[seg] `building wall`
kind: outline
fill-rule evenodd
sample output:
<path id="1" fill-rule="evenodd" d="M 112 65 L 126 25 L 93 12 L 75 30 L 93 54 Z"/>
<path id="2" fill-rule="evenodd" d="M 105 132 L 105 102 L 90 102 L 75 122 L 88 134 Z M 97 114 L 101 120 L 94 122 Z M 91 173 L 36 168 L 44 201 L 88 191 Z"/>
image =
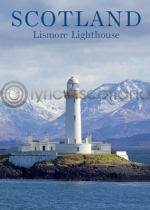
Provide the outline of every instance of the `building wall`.
<path id="1" fill-rule="evenodd" d="M 53 150 L 51 151 L 55 150 L 55 143 L 41 141 L 39 142 L 32 142 L 31 145 L 31 151 L 43 151 L 43 147 L 45 147 L 46 152 L 47 151 L 51 150 L 49 151 Z"/>
<path id="2" fill-rule="evenodd" d="M 23 144 L 19 144 L 18 147 L 18 152 L 22 152 L 20 151 L 25 152 L 31 151 L 31 143 L 21 143 Z"/>
<path id="3" fill-rule="evenodd" d="M 66 101 L 66 113 L 65 130 L 65 135 L 66 139 L 69 138 L 69 143 L 71 144 L 78 143 L 76 144 L 81 144 L 81 126 L 81 111 L 80 98 L 67 98 Z M 75 141 L 76 138 L 76 143 Z"/>
<path id="4" fill-rule="evenodd" d="M 38 162 L 49 161 L 56 159 L 57 155 L 57 152 L 55 151 L 40 151 L 42 152 L 37 151 L 33 151 L 31 152 L 12 152 L 10 157 L 9 158 L 9 162 L 15 165 L 15 166 L 29 168 L 33 166 L 34 164 Z"/>
<path id="5" fill-rule="evenodd" d="M 12 147 L 8 149 L 0 149 L 0 156 L 6 155 L 10 155 L 12 151 L 13 152 L 17 152 L 18 151 L 18 147 Z"/>
<path id="6" fill-rule="evenodd" d="M 126 151 L 116 151 L 116 155 L 123 158 L 127 160 L 129 160 L 129 158 Z"/>
<path id="7" fill-rule="evenodd" d="M 91 154 L 91 144 L 56 144 L 56 151 L 61 154 L 65 153 L 68 154 Z"/>
<path id="8" fill-rule="evenodd" d="M 75 131 L 75 136 L 76 142 L 74 143 L 79 144 L 83 143 L 82 142 L 82 140 L 81 133 L 82 135 L 81 126 L 81 99 L 79 98 L 75 98 L 74 101 L 74 112 L 75 118 L 74 123 L 75 129 L 74 133 Z"/>
<path id="9" fill-rule="evenodd" d="M 20 145 L 19 146 L 19 150 L 17 150 L 22 152 L 35 151 L 43 151 L 43 147 L 44 147 L 45 151 L 53 151 L 55 150 L 59 153 L 67 153 L 82 154 L 80 153 L 87 154 L 95 153 L 98 154 L 110 154 L 111 152 L 111 144 L 104 144 L 101 142 L 96 142 L 89 144 L 88 139 L 84 142 L 86 143 L 78 144 L 63 144 L 52 142 L 45 142 L 43 141 L 39 142 L 23 143 Z"/>
<path id="10" fill-rule="evenodd" d="M 100 142 L 93 142 L 92 145 L 92 153 L 95 154 L 111 154 L 111 144 L 104 143 Z"/>
<path id="11" fill-rule="evenodd" d="M 43 147 L 45 147 L 45 151 L 54 151 L 55 149 L 55 143 L 40 141 L 42 142 L 32 142 L 30 143 L 26 142 L 28 143 L 23 143 L 18 146 L 19 150 L 18 151 L 26 152 L 31 151 L 43 151 Z"/>
<path id="12" fill-rule="evenodd" d="M 72 144 L 74 143 L 74 99 L 72 98 L 70 99 L 66 99 L 66 110 L 65 125 L 65 137 L 66 139 L 69 138 L 69 143 Z"/>

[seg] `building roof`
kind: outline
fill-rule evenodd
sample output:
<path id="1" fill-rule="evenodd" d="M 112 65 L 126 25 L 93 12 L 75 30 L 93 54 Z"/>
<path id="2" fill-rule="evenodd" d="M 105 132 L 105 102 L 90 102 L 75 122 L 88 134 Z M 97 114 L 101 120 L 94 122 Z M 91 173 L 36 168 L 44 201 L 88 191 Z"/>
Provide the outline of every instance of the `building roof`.
<path id="1" fill-rule="evenodd" d="M 40 140 L 32 140 L 32 142 L 40 142 Z"/>
<path id="2" fill-rule="evenodd" d="M 74 77 L 73 76 L 68 80 L 67 84 L 75 84 L 73 83 L 79 84 L 78 80 Z"/>

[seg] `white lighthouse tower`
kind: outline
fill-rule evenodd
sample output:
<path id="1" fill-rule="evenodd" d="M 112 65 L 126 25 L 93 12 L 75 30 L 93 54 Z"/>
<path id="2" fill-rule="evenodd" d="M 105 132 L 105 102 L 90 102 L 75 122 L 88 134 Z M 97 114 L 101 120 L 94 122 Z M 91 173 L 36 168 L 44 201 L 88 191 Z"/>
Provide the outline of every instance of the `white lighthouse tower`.
<path id="1" fill-rule="evenodd" d="M 79 88 L 79 84 L 78 80 L 74 77 L 72 77 L 68 80 L 67 85 L 67 91 L 65 92 L 66 104 L 66 114 L 65 129 L 65 133 L 66 143 L 69 144 L 82 144 L 81 129 L 81 97 Z"/>

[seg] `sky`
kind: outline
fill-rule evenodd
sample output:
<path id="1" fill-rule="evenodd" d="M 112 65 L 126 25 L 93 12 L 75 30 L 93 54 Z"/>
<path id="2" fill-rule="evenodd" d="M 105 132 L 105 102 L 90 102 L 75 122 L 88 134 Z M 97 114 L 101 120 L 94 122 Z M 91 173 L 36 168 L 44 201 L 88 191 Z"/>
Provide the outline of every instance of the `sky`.
<path id="1" fill-rule="evenodd" d="M 145 81 L 149 81 L 150 67 L 150 15 L 149 11 L 150 5 L 150 0 L 143 1 L 139 0 L 93 0 L 95 1 L 88 0 L 84 1 L 74 0 L 26 0 L 0 0 L 0 74 L 1 72 L 0 83 L 1 88 L 6 82 L 13 81 L 18 81 L 23 83 L 27 88 L 29 92 L 33 91 L 65 90 L 67 81 L 73 75 L 79 80 L 81 89 L 88 90 L 94 89 L 99 86 L 105 83 L 117 83 L 127 79 L 136 79 Z M 116 11 L 137 11 L 141 16 L 141 23 L 136 27 L 124 27 L 126 20 L 126 12 L 121 15 L 122 25 L 120 28 L 114 25 L 114 27 L 101 27 L 97 26 L 93 28 L 89 27 L 77 28 L 72 26 L 76 23 L 75 11 L 83 11 L 83 22 L 92 21 L 96 11 L 98 10 L 104 23 L 107 23 L 108 19 L 106 11 L 111 11 L 115 14 Z M 58 33 L 62 32 L 70 34 L 72 30 L 91 31 L 97 31 L 100 33 L 120 33 L 119 39 L 93 39 L 82 40 L 69 38 L 64 40 L 56 39 L 33 39 L 33 30 L 49 33 Z M 40 15 L 46 11 L 53 11 L 56 15 L 56 24 L 52 27 L 43 27 L 40 23 Z M 24 17 L 27 11 L 38 11 L 39 15 L 38 19 L 39 25 L 34 28 L 26 27 Z M 70 27 L 62 27 L 61 18 L 57 16 L 59 11 L 74 11 L 74 16 L 69 18 Z M 12 11 L 21 11 L 23 24 L 19 27 L 12 27 L 13 20 L 12 15 Z M 60 100 L 55 102 L 61 105 Z M 33 17 L 32 22 L 36 21 Z"/>

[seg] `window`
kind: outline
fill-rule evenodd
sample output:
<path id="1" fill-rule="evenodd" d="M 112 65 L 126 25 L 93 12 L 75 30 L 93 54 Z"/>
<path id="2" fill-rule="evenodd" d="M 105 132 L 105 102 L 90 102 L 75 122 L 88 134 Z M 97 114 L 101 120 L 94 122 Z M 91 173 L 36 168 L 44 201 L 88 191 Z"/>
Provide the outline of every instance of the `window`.
<path id="1" fill-rule="evenodd" d="M 51 151 L 53 151 L 53 146 L 51 146 Z"/>
<path id="2" fill-rule="evenodd" d="M 46 148 L 44 147 L 46 146 L 43 146 L 43 150 L 44 152 Z"/>
<path id="3" fill-rule="evenodd" d="M 72 86 L 75 88 L 79 88 L 79 84 L 76 83 Z"/>
<path id="4" fill-rule="evenodd" d="M 77 147 L 77 152 L 79 152 L 79 147 Z"/>
<path id="5" fill-rule="evenodd" d="M 72 88 L 72 84 L 68 84 L 67 86 L 69 89 Z"/>

